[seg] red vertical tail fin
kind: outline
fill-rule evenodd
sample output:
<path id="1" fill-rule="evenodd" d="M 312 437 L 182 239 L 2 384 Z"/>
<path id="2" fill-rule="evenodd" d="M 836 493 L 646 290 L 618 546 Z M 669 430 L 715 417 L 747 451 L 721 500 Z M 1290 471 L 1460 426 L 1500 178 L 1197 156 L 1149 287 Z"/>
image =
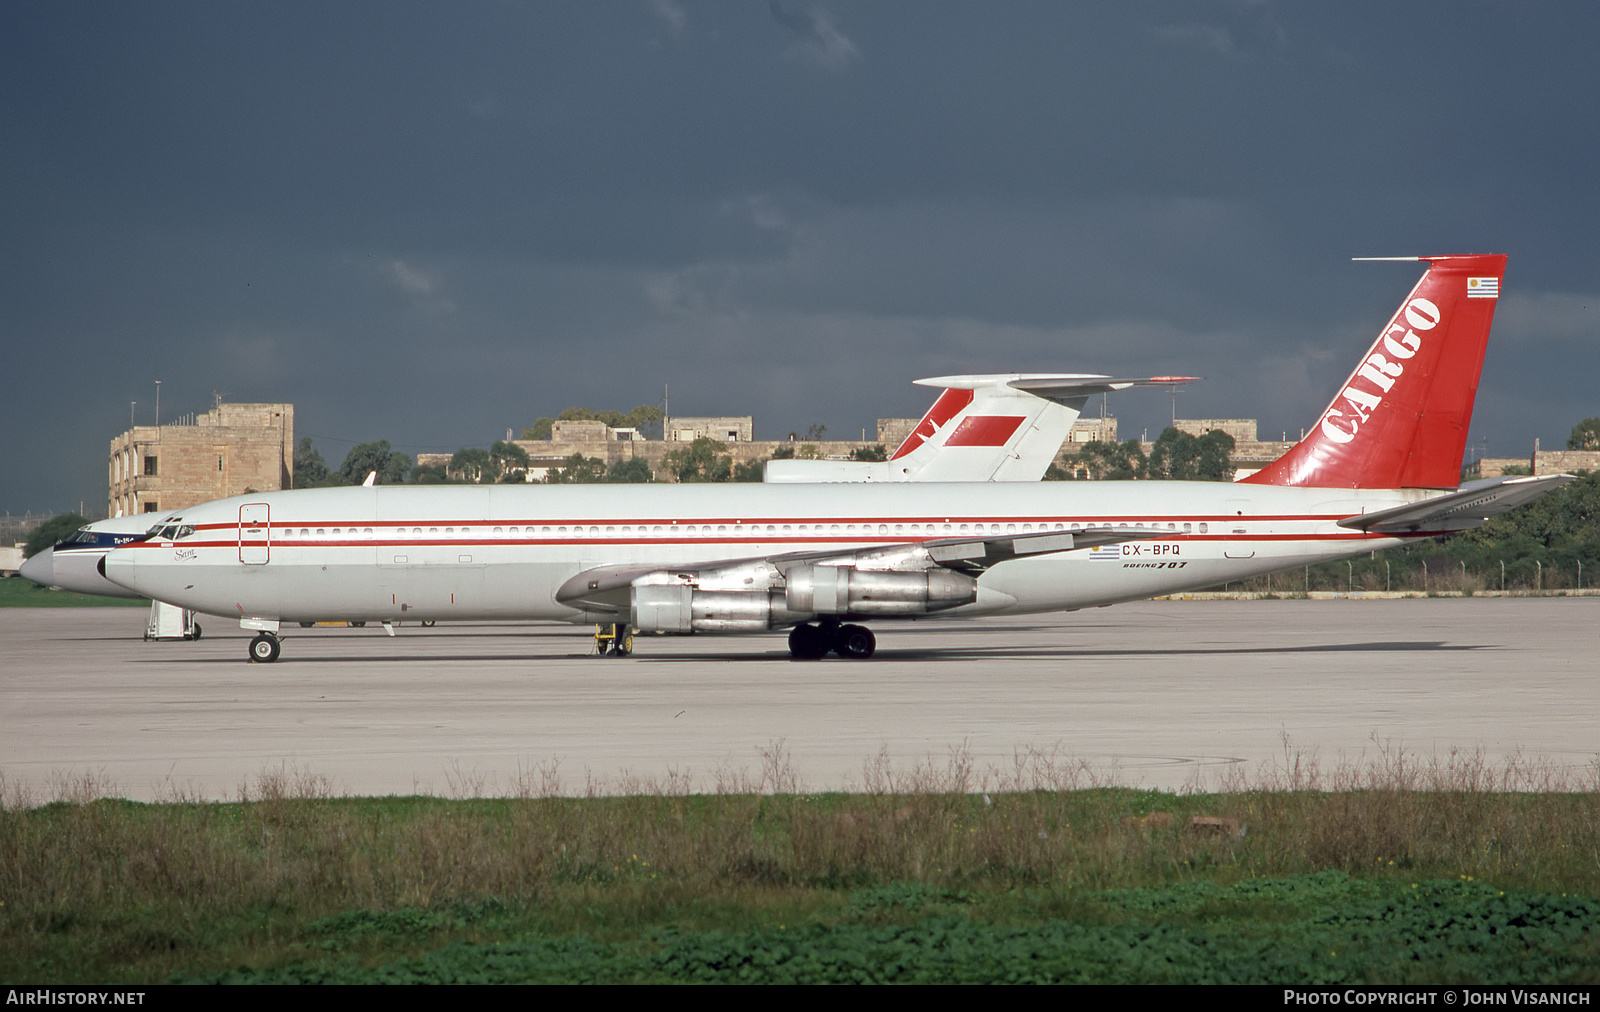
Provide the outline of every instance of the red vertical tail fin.
<path id="1" fill-rule="evenodd" d="M 1362 488 L 1455 488 L 1459 485 L 1460 469 L 1487 340 L 1507 259 L 1505 255 L 1415 257 L 1431 265 L 1323 414 L 1316 427 L 1280 459 L 1241 481 L 1258 484 Z"/>

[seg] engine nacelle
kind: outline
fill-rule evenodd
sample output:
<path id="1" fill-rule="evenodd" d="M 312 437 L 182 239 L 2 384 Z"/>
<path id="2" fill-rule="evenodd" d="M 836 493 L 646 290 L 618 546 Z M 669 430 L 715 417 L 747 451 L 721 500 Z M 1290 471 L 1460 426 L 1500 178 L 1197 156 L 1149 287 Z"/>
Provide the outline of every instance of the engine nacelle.
<path id="1" fill-rule="evenodd" d="M 910 616 L 950 609 L 976 600 L 976 580 L 944 569 L 919 572 L 858 571 L 844 567 L 796 566 L 787 571 L 785 592 L 702 590 L 686 584 L 634 586 L 630 592 L 630 622 L 639 632 L 754 632 L 789 626 L 823 616 Z"/>
<path id="2" fill-rule="evenodd" d="M 977 582 L 969 576 L 942 569 L 912 572 L 865 571 L 829 566 L 795 566 L 786 572 L 785 604 L 790 612 L 824 615 L 897 616 L 916 615 L 953 608 L 974 601 L 977 595 Z"/>
<path id="3" fill-rule="evenodd" d="M 630 599 L 630 620 L 636 630 L 643 632 L 687 633 L 692 632 L 755 632 L 793 624 L 814 617 L 808 614 L 794 614 L 786 608 L 784 594 L 761 591 L 703 591 L 687 585 L 647 585 L 632 588 Z"/>

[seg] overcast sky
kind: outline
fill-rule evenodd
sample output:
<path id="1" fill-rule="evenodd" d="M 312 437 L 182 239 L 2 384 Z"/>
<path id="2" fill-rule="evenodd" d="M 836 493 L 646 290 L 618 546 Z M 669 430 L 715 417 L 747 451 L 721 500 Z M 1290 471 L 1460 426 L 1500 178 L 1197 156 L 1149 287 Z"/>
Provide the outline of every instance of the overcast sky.
<path id="1" fill-rule="evenodd" d="M 1562 444 L 1574 422 L 1600 413 L 1600 192 L 1600 5 L 1588 2 L 1074 3 L 799 0 L 127 3 L 12 0 L 0 6 L 0 336 L 5 352 L 0 510 L 105 509 L 108 443 L 129 421 L 152 422 L 157 378 L 166 419 L 227 400 L 293 402 L 297 427 L 336 465 L 354 442 L 385 438 L 410 453 L 482 445 L 571 404 L 624 409 L 670 396 L 674 414 L 754 414 L 758 439 L 817 424 L 850 438 L 882 417 L 919 415 L 931 398 L 911 379 L 967 370 L 1203 374 L 1178 397 L 1180 417 L 1259 417 L 1264 437 L 1309 426 L 1421 271 L 1415 264 L 1351 264 L 1351 256 L 1504 252 L 1510 256 L 1470 441 L 1499 457 Z M 1112 399 L 1125 436 L 1158 432 L 1172 410 L 1165 394 L 1141 390 Z"/>

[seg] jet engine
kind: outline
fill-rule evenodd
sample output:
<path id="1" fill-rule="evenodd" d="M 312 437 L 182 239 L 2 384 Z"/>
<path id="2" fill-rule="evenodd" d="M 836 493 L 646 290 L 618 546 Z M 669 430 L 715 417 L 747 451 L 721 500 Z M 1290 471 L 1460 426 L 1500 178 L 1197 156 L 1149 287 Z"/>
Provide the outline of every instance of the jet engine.
<path id="1" fill-rule="evenodd" d="M 822 616 L 912 616 L 950 609 L 976 600 L 976 583 L 971 577 L 950 571 L 900 572 L 859 571 L 845 567 L 795 566 L 786 572 L 786 588 L 782 591 L 736 591 L 704 590 L 688 585 L 639 585 L 630 590 L 630 622 L 639 632 L 751 632 L 788 626 Z"/>
<path id="2" fill-rule="evenodd" d="M 786 605 L 789 611 L 821 615 L 900 616 L 924 614 L 956 607 L 974 601 L 977 594 L 976 582 L 970 576 L 941 569 L 910 572 L 865 571 L 839 566 L 796 566 L 786 572 Z"/>

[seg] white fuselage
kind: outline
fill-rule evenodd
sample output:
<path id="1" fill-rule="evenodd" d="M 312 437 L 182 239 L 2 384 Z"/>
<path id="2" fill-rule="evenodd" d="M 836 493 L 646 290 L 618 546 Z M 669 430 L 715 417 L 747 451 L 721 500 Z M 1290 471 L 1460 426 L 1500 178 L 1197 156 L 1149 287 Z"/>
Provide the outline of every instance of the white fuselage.
<path id="1" fill-rule="evenodd" d="M 131 590 L 193 610 L 247 620 L 543 619 L 585 621 L 589 616 L 554 599 L 557 588 L 581 571 L 620 565 L 669 568 L 737 559 L 764 559 L 802 551 L 841 551 L 952 538 L 1123 525 L 1150 529 L 1166 536 L 1004 561 L 980 575 L 976 601 L 941 614 L 1027 613 L 1082 608 L 1214 585 L 1281 569 L 1360 554 L 1400 542 L 1337 526 L 1340 519 L 1430 497 L 1432 492 L 1260 486 L 1205 482 L 1052 482 L 1039 484 L 418 486 L 351 487 L 266 493 L 217 501 L 181 511 L 172 520 L 195 530 L 176 540 L 148 540 L 112 550 L 106 557 L 106 576 Z"/>

